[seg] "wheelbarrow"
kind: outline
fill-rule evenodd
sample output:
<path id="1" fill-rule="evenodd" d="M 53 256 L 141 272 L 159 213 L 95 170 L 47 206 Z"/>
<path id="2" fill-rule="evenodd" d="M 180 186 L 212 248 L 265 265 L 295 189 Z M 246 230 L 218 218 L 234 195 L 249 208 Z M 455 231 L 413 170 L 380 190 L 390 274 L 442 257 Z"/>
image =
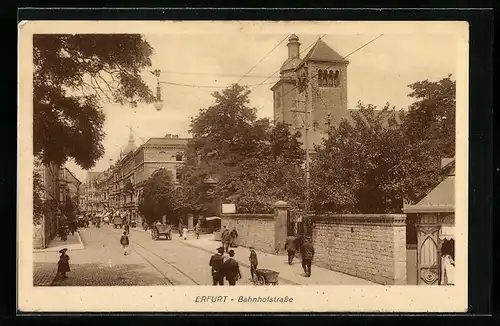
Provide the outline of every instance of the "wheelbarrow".
<path id="1" fill-rule="evenodd" d="M 254 283 L 256 285 L 278 285 L 278 278 L 279 272 L 267 269 L 257 269 L 255 272 L 256 278 L 255 276 Z"/>

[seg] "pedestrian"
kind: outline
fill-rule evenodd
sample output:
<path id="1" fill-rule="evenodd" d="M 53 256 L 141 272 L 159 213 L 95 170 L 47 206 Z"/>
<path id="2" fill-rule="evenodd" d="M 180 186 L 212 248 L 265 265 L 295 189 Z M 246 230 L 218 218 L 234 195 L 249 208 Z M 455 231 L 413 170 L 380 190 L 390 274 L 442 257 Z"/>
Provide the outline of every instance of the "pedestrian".
<path id="1" fill-rule="evenodd" d="M 256 253 L 253 247 L 249 247 L 250 253 L 249 259 L 250 265 L 250 267 L 251 277 L 253 281 L 256 277 L 256 272 L 258 264 L 258 258 Z"/>
<path id="2" fill-rule="evenodd" d="M 288 264 L 291 265 L 293 264 L 293 260 L 295 257 L 297 247 L 296 245 L 297 241 L 295 236 L 288 236 L 286 240 L 285 247 L 286 252 L 287 250 L 288 258 Z"/>
<path id="3" fill-rule="evenodd" d="M 70 272 L 70 268 L 69 263 L 70 258 L 66 253 L 68 249 L 64 248 L 59 251 L 59 253 L 61 253 L 58 263 L 58 267 L 57 274 L 58 275 L 63 278 L 67 278 L 66 273 Z"/>
<path id="4" fill-rule="evenodd" d="M 200 232 L 201 228 L 199 222 L 195 225 L 194 230 L 196 235 L 196 239 L 199 239 Z"/>
<path id="5" fill-rule="evenodd" d="M 183 227 L 182 221 L 179 221 L 178 229 L 179 235 L 179 237 L 182 237 L 182 233 Z"/>
<path id="6" fill-rule="evenodd" d="M 218 249 L 217 247 L 217 253 L 212 256 L 210 260 L 209 265 L 211 267 L 211 271 L 213 282 L 212 286 L 213 285 L 224 285 L 224 274 L 222 269 L 224 261 L 223 252 L 224 254 L 224 249 L 223 247 L 219 247 Z"/>
<path id="7" fill-rule="evenodd" d="M 225 252 L 228 252 L 230 243 L 230 237 L 229 230 L 224 225 L 224 230 L 223 230 L 221 238 L 222 238 L 222 242 L 224 249 Z"/>
<path id="8" fill-rule="evenodd" d="M 123 248 L 123 254 L 126 255 L 127 255 L 127 251 L 129 244 L 129 238 L 126 231 L 124 231 L 121 237 L 120 242 Z"/>
<path id="9" fill-rule="evenodd" d="M 238 236 L 238 233 L 236 229 L 234 227 L 233 229 L 229 234 L 230 238 L 230 247 L 237 247 L 236 240 Z"/>
<path id="10" fill-rule="evenodd" d="M 184 240 L 188 240 L 187 239 L 188 230 L 185 226 L 182 230 L 182 235 Z"/>
<path id="11" fill-rule="evenodd" d="M 306 238 L 303 243 L 300 249 L 300 251 L 302 259 L 302 265 L 306 277 L 310 277 L 311 275 L 311 270 L 312 262 L 314 255 L 314 248 L 309 238 Z"/>
<path id="12" fill-rule="evenodd" d="M 127 235 L 131 232 L 128 231 L 130 231 L 130 227 L 128 223 L 126 223 L 124 227 L 124 229 Z"/>
<path id="13" fill-rule="evenodd" d="M 236 281 L 242 278 L 241 273 L 239 267 L 239 263 L 233 258 L 235 254 L 234 250 L 230 249 L 229 254 L 230 258 L 223 263 L 223 269 L 225 277 L 228 282 L 230 286 L 232 286 L 236 285 Z"/>
<path id="14" fill-rule="evenodd" d="M 66 227 L 65 229 L 64 225 L 61 225 L 58 230 L 59 236 L 62 241 L 67 241 L 67 236 Z"/>

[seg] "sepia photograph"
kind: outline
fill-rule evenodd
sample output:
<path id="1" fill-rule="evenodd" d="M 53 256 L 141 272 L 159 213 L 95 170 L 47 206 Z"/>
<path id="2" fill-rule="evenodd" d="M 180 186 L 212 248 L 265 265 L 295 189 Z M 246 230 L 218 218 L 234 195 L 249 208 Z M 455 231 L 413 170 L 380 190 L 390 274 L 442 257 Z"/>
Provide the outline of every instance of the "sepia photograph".
<path id="1" fill-rule="evenodd" d="M 19 306 L 34 311 L 144 311 L 271 311 L 404 311 L 466 311 L 467 301 L 467 117 L 468 23 L 452 22 L 106 22 L 26 21 L 19 24 L 19 195 L 18 200 Z M 57 294 L 57 300 L 46 303 L 47 292 Z"/>

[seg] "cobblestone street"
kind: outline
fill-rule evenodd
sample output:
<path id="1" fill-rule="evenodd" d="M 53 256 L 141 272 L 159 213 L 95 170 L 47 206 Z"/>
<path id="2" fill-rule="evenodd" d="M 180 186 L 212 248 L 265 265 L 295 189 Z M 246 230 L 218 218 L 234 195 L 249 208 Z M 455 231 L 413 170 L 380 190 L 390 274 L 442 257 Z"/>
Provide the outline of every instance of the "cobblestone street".
<path id="1" fill-rule="evenodd" d="M 71 272 L 67 273 L 68 279 L 56 279 L 52 283 L 49 279 L 55 277 L 59 252 L 34 252 L 34 286 L 48 285 L 61 286 L 115 286 L 174 285 L 211 285 L 210 269 L 208 265 L 211 254 L 204 250 L 186 245 L 174 235 L 173 240 L 169 241 L 163 240 L 153 241 L 149 233 L 132 231 L 130 239 L 131 243 L 128 255 L 124 255 L 119 241 L 122 230 L 113 228 L 109 226 L 103 226 L 99 228 L 80 229 L 80 234 L 86 249 L 69 251 Z M 249 269 L 241 265 L 242 278 L 237 284 L 246 285 L 251 284 Z"/>

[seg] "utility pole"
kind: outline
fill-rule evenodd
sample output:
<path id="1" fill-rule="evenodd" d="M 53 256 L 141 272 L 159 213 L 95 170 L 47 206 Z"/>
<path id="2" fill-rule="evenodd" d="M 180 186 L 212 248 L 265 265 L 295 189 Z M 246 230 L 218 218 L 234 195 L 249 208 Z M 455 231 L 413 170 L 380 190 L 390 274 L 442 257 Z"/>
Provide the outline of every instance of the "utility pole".
<path id="1" fill-rule="evenodd" d="M 290 110 L 293 112 L 300 113 L 304 113 L 304 130 L 305 152 L 305 163 L 306 181 L 305 198 L 306 196 L 305 209 L 306 214 L 309 210 L 310 188 L 310 167 L 309 162 L 310 161 L 309 154 L 310 156 L 309 149 L 309 121 L 308 116 L 310 112 L 308 109 L 308 87 L 306 87 L 305 92 L 305 100 L 299 100 L 299 88 L 301 88 L 298 71 L 296 73 L 296 99 L 294 100 L 297 104 L 297 108 L 301 102 L 305 103 L 305 107 L 303 111 L 298 109 L 299 110 Z M 307 86 L 309 85 L 306 78 Z"/>

